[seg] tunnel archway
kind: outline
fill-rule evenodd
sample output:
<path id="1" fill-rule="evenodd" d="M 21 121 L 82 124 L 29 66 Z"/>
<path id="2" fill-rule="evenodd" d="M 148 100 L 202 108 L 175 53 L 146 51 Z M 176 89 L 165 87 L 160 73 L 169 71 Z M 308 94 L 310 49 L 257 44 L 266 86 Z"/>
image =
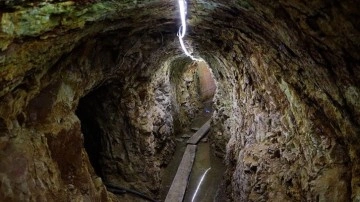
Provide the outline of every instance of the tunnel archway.
<path id="1" fill-rule="evenodd" d="M 172 182 L 177 170 L 188 139 L 202 126 L 211 119 L 213 110 L 212 107 L 217 88 L 217 82 L 212 70 L 213 68 L 217 69 L 218 67 L 209 65 L 205 60 L 197 61 L 192 61 L 188 58 L 183 56 L 178 56 L 173 58 L 169 58 L 165 63 L 165 67 L 169 73 L 168 76 L 172 91 L 172 95 L 171 93 L 174 123 L 174 131 L 176 146 L 176 150 L 169 165 L 164 170 L 162 182 L 162 186 L 160 195 L 161 199 L 165 199 L 168 189 Z M 196 164 L 193 176 L 189 180 L 189 192 L 185 194 L 187 198 L 193 192 L 194 186 L 200 173 L 204 167 L 212 164 L 213 170 L 209 176 L 216 175 L 221 178 L 224 168 L 220 168 L 223 164 L 220 159 L 213 156 L 213 152 L 210 148 L 210 144 L 205 137 L 203 142 L 199 143 L 199 150 L 197 155 L 203 157 L 202 164 L 195 160 Z M 215 194 L 217 190 L 217 183 L 214 187 L 210 182 L 207 186 L 211 186 L 211 190 Z M 216 171 L 221 170 L 220 173 Z M 212 160 L 210 161 L 210 155 Z M 215 162 L 218 164 L 213 164 Z"/>
<path id="2" fill-rule="evenodd" d="M 169 79 L 173 94 L 172 100 L 175 128 L 179 128 L 188 127 L 191 121 L 198 115 L 204 112 L 209 113 L 212 111 L 213 100 L 217 87 L 216 80 L 209 65 L 204 60 L 198 61 L 192 61 L 187 58 L 180 57 L 173 60 L 169 65 Z"/>

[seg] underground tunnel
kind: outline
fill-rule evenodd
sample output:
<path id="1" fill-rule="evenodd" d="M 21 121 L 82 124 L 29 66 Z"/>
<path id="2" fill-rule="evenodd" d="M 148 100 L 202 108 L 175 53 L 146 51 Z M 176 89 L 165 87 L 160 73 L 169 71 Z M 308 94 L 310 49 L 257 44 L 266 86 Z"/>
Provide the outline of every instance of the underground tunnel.
<path id="1" fill-rule="evenodd" d="M 207 201 L 360 201 L 360 63 L 359 4 L 353 0 L 335 1 L 318 0 L 310 2 L 242 0 L 238 1 L 200 0 L 188 1 L 186 18 L 187 30 L 183 43 L 191 58 L 184 52 L 179 41 L 179 27 L 183 26 L 177 1 L 138 1 L 102 0 L 94 1 L 36 0 L 10 1 L 0 0 L 0 168 L 0 201 L 137 201 L 146 200 L 165 201 L 175 174 L 187 146 L 185 135 L 191 136 L 201 129 L 190 130 L 200 114 L 206 117 L 209 124 L 208 131 L 197 147 L 195 159 L 190 171 L 204 177 L 204 184 L 198 185 L 199 179 L 190 175 L 189 182 L 183 201 L 201 201 L 202 191 L 195 197 L 189 195 L 198 187 L 212 190 L 214 195 Z M 207 156 L 217 163 L 206 173 L 197 161 Z M 224 172 L 214 174 L 215 166 Z M 123 188 L 120 192 L 109 185 Z"/>
<path id="2" fill-rule="evenodd" d="M 113 84 L 98 87 L 93 90 L 80 99 L 77 108 L 75 112 L 81 123 L 81 131 L 83 135 L 84 147 L 93 168 L 97 176 L 101 177 L 104 182 L 111 185 L 120 184 L 121 189 L 125 184 L 136 190 L 140 185 L 135 183 L 132 185 L 138 174 L 134 173 L 132 166 L 138 166 L 143 159 L 139 158 L 137 163 L 132 156 L 138 156 L 142 154 L 134 150 L 135 147 L 141 149 L 144 142 L 135 142 L 141 140 L 134 138 L 136 129 L 132 129 L 129 114 L 124 113 L 129 101 L 121 101 L 126 94 L 119 83 Z M 191 133 L 191 127 L 198 126 L 205 120 L 209 119 L 211 115 L 213 98 L 215 93 L 216 87 L 215 81 L 212 73 L 207 63 L 203 61 L 199 62 L 190 62 L 183 57 L 179 57 L 168 65 L 164 65 L 165 70 L 169 78 L 171 89 L 168 96 L 171 100 L 172 111 L 166 110 L 173 114 L 174 120 L 174 124 L 179 126 L 174 126 L 173 135 L 180 137 L 186 133 Z M 165 166 L 167 176 L 161 177 L 161 181 L 172 180 L 179 165 L 178 159 L 175 155 L 171 167 Z M 164 101 L 164 96 L 161 91 L 157 91 L 156 101 Z M 170 181 L 160 186 L 165 192 L 172 181 Z M 162 135 L 165 127 L 160 125 L 156 131 Z M 175 144 L 176 148 L 183 152 L 184 144 Z M 143 91 L 137 99 L 144 100 L 146 96 Z M 205 150 L 208 145 L 204 145 L 202 150 Z M 137 107 L 135 103 L 131 108 Z M 132 200 L 126 198 L 122 200 Z M 138 173 L 142 173 L 139 169 Z"/>

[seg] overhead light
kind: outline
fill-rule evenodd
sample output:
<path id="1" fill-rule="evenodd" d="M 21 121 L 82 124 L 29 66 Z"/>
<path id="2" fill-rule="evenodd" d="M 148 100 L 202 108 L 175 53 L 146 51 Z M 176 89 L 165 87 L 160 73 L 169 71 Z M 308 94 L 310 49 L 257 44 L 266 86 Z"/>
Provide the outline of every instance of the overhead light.
<path id="1" fill-rule="evenodd" d="M 183 38 L 185 37 L 186 33 L 186 20 L 187 8 L 187 4 L 185 0 L 178 0 L 180 13 L 181 22 L 181 26 L 179 28 L 178 35 L 177 33 L 180 43 L 181 47 L 184 53 L 188 56 L 193 60 L 197 61 L 201 61 L 201 59 L 198 59 L 193 56 L 190 54 L 185 46 Z"/>

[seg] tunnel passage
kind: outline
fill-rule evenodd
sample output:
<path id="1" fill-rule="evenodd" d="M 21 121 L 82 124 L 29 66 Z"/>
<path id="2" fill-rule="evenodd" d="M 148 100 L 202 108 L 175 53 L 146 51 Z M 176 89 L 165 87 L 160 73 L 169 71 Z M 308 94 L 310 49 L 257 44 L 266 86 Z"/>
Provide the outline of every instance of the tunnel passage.
<path id="1" fill-rule="evenodd" d="M 186 59 L 179 58 L 170 64 L 170 81 L 173 94 L 172 99 L 173 111 L 174 115 L 175 129 L 179 128 L 188 127 L 191 121 L 197 116 L 204 112 L 211 113 L 213 100 L 216 90 L 216 81 L 208 64 L 204 61 L 194 61 L 190 62 Z"/>
<path id="2" fill-rule="evenodd" d="M 169 163 L 164 169 L 162 181 L 162 186 L 160 192 L 160 200 L 164 200 L 168 194 L 172 194 L 169 188 L 175 180 L 175 175 L 178 169 L 181 169 L 180 161 L 182 160 L 185 148 L 187 147 L 187 142 L 192 135 L 210 119 L 213 113 L 212 109 L 214 96 L 216 94 L 217 84 L 211 68 L 217 67 L 210 67 L 208 63 L 203 60 L 199 61 L 190 61 L 189 58 L 185 58 L 180 56 L 172 61 L 169 66 L 170 75 L 169 78 L 172 89 L 172 104 L 175 124 L 174 134 L 176 138 L 176 150 Z M 207 138 L 203 138 L 205 142 L 199 143 L 200 147 L 198 147 L 197 154 L 196 166 L 191 168 L 191 173 L 195 173 L 191 179 L 188 185 L 189 194 L 193 192 L 194 187 L 203 168 L 211 164 L 213 168 L 212 174 L 216 173 L 217 177 L 221 177 L 223 173 L 223 169 L 217 169 L 219 165 L 223 165 L 221 160 L 213 156 L 213 152 L 210 148 Z M 218 187 L 210 183 L 206 185 L 215 194 Z M 208 199 L 215 198 L 210 194 Z M 183 201 L 191 201 L 191 199 L 186 199 Z"/>
<path id="3" fill-rule="evenodd" d="M 359 5 L 350 0 L 338 1 L 260 1 L 256 0 L 238 1 L 209 0 L 205 1 L 192 1 L 188 6 L 189 33 L 187 38 L 192 40 L 192 48 L 213 67 L 216 60 L 224 64 L 223 68 L 213 69 L 219 85 L 214 101 L 214 115 L 212 121 L 212 139 L 226 160 L 226 175 L 224 179 L 226 194 L 230 201 L 356 201 L 360 200 L 360 181 L 359 94 Z M 60 147 L 62 140 L 60 133 L 70 141 L 73 133 L 66 133 L 78 124 L 72 117 L 79 98 L 87 90 L 104 77 L 123 78 L 132 82 L 131 73 L 140 72 L 145 79 L 136 81 L 141 85 L 161 65 L 157 63 L 161 58 L 176 56 L 179 52 L 162 50 L 179 49 L 178 43 L 173 46 L 177 30 L 176 5 L 169 1 L 121 1 L 124 5 L 116 6 L 120 1 L 87 1 L 86 5 L 55 1 L 38 1 L 34 4 L 27 0 L 16 2 L 16 7 L 9 1 L 3 1 L 10 8 L 2 11 L 1 75 L 1 120 L 4 133 L 0 139 L 0 148 L 8 148 L 3 152 L 9 159 L 1 158 L 2 177 L 9 199 L 3 201 L 25 201 L 37 197 L 51 202 L 62 193 L 74 198 L 86 197 L 87 193 L 97 195 L 100 188 L 84 189 L 93 180 L 88 172 L 87 156 L 79 152 L 79 148 L 69 145 L 68 152 L 78 154 L 76 159 L 83 159 L 85 163 L 75 167 L 77 177 L 87 179 L 70 190 L 70 183 L 55 177 L 66 174 L 58 169 L 57 162 L 49 153 L 44 135 L 53 137 Z M 126 136 L 126 145 L 133 145 L 133 152 L 120 148 L 102 168 L 103 175 L 108 179 L 120 179 L 121 183 L 127 184 L 142 173 L 147 173 L 143 179 L 152 174 L 156 179 L 158 173 L 156 169 L 163 164 L 165 157 L 158 161 L 153 160 L 164 146 L 153 142 L 168 142 L 164 133 L 170 129 L 159 122 L 152 125 L 145 119 L 153 119 L 150 106 L 128 114 L 121 114 L 123 118 L 132 116 L 125 122 L 132 126 L 120 134 L 131 134 L 130 138 Z M 50 92 L 54 102 L 44 120 L 37 120 L 32 124 L 26 111 L 29 101 L 34 100 L 45 87 L 59 82 L 64 83 L 65 88 L 60 92 Z M 64 64 L 65 55 L 75 55 L 74 47 L 83 41 L 104 41 L 93 37 L 102 32 L 105 38 L 115 38 L 111 31 L 122 35 L 109 43 L 115 49 L 91 47 L 77 55 L 79 59 Z M 100 74 L 106 62 L 112 58 L 121 72 L 132 72 L 127 74 L 111 75 Z M 154 92 L 147 88 L 140 89 L 133 85 L 134 95 L 139 92 L 142 103 L 127 102 L 129 108 L 150 102 L 146 92 Z M 24 157 L 22 163 L 30 162 L 21 176 L 14 176 L 13 168 L 19 167 L 16 161 L 10 161 L 17 156 Z M 120 128 L 111 118 L 114 112 L 104 111 L 99 114 L 107 114 L 106 125 L 114 123 L 114 133 Z M 143 40 L 150 30 L 159 42 L 149 43 Z M 109 145 L 123 147 L 121 138 L 111 140 Z M 110 57 L 99 57 L 104 50 L 111 50 Z M 118 178 L 107 175 L 106 170 L 116 171 Z M 169 114 L 170 109 L 160 109 L 159 114 Z M 39 23 L 36 13 L 42 16 L 43 23 Z M 165 102 L 167 98 L 159 96 L 158 101 Z M 215 59 L 206 58 L 205 54 L 212 54 Z M 33 187 L 35 182 L 45 187 Z M 103 130 L 104 135 L 111 130 Z M 65 190 L 59 194 L 55 190 Z M 155 185 L 150 181 L 147 186 Z"/>

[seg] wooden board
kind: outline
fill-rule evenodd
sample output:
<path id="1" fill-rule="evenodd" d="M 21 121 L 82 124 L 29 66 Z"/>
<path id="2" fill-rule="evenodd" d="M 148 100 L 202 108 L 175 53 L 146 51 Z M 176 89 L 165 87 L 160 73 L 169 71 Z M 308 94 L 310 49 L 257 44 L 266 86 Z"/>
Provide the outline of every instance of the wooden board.
<path id="1" fill-rule="evenodd" d="M 184 197 L 188 182 L 192 168 L 195 157 L 197 145 L 188 145 L 187 146 L 182 159 L 179 166 L 176 174 L 173 180 L 172 184 L 166 197 L 165 202 L 182 202 Z"/>
<path id="2" fill-rule="evenodd" d="M 204 125 L 200 127 L 200 128 L 187 142 L 187 144 L 194 144 L 194 145 L 198 143 L 203 136 L 209 131 L 210 127 L 210 120 L 208 120 Z"/>

